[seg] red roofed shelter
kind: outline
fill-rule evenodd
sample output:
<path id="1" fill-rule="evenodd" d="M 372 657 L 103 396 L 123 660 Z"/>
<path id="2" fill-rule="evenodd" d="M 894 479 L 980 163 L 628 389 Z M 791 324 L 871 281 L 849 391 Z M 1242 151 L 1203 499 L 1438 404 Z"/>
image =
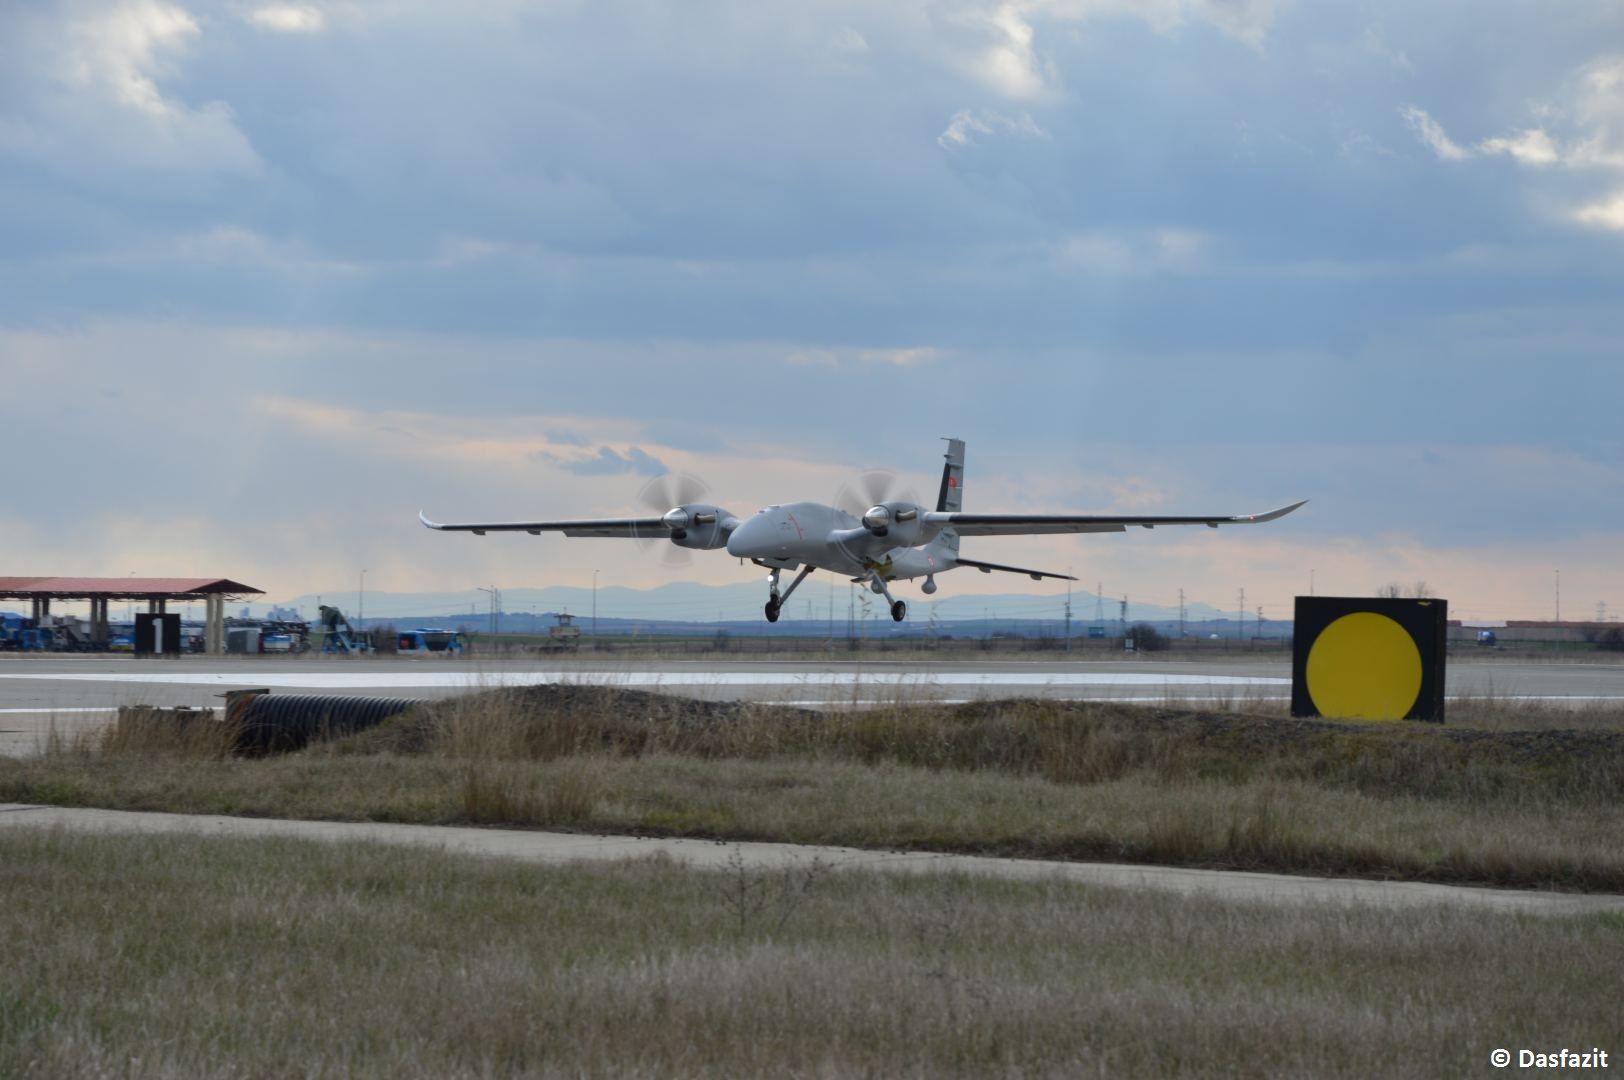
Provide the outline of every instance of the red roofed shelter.
<path id="1" fill-rule="evenodd" d="M 168 602 L 204 602 L 206 612 L 206 652 L 212 655 L 223 655 L 225 646 L 224 621 L 224 602 L 264 594 L 261 590 L 227 579 L 175 578 L 131 578 L 47 577 L 0 577 L 0 600 L 29 600 L 32 604 L 32 617 L 39 621 L 49 615 L 51 601 L 88 601 L 91 606 L 91 620 L 94 641 L 105 642 L 109 639 L 108 606 L 110 602 L 146 601 L 151 613 L 164 613 Z"/>

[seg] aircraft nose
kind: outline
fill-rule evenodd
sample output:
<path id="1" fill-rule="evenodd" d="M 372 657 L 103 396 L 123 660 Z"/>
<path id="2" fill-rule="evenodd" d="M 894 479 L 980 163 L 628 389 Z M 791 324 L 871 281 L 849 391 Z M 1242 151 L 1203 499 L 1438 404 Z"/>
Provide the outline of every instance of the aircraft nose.
<path id="1" fill-rule="evenodd" d="M 766 514 L 757 514 L 741 523 L 729 536 L 726 547 L 730 555 L 741 558 L 760 557 L 769 554 L 768 550 L 769 543 L 776 538 L 776 532 Z"/>

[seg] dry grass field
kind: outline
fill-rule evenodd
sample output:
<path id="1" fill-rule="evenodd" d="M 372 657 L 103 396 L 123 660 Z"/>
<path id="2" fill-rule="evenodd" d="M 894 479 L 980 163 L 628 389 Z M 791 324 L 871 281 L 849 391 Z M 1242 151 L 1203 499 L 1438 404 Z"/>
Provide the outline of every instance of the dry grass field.
<path id="1" fill-rule="evenodd" d="M 884 707 L 816 712 L 723 702 L 706 703 L 612 688 L 563 686 L 492 691 L 422 707 L 377 729 L 282 757 L 243 759 L 229 754 L 231 733 L 211 721 L 182 726 L 131 716 L 98 737 L 56 742 L 38 759 L 0 760 L 0 800 L 203 813 L 552 828 L 990 853 L 1624 892 L 1624 728 L 1615 712 L 1568 713 L 1485 701 L 1447 726 L 1348 724 L 1189 708 L 1022 701 L 943 706 L 898 701 Z"/>
<path id="2" fill-rule="evenodd" d="M 1439 909 L 1271 908 L 1044 883 L 832 872 L 813 863 L 775 871 L 700 872 L 662 861 L 566 868 L 512 864 L 379 846 L 170 837 L 83 836 L 22 830 L 0 836 L 0 1076 L 253 1076 L 372 1077 L 801 1075 L 806 1076 L 1485 1076 L 1494 1048 L 1624 1047 L 1615 988 L 1624 923 L 1616 914 L 1552 920 Z"/>

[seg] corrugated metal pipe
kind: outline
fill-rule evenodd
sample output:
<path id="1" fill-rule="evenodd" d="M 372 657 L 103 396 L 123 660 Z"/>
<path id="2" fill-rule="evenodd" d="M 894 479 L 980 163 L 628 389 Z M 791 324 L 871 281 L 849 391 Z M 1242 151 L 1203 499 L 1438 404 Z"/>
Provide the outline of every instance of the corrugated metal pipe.
<path id="1" fill-rule="evenodd" d="M 267 689 L 228 692 L 225 716 L 227 723 L 235 725 L 238 731 L 236 746 L 238 753 L 258 756 L 295 751 L 318 739 L 341 737 L 374 727 L 391 717 L 421 703 L 422 699 L 365 697 L 334 695 L 294 695 L 272 696 Z"/>

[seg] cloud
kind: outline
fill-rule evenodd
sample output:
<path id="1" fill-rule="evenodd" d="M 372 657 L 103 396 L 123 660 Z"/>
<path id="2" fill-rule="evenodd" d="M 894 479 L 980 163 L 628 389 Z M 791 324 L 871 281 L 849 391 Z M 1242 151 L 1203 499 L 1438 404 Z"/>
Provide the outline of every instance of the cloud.
<path id="1" fill-rule="evenodd" d="M 1442 127 L 1424 110 L 1414 105 L 1401 107 L 1400 114 L 1422 142 L 1429 146 L 1440 159 L 1453 161 L 1464 160 L 1471 156 L 1468 150 L 1450 139 Z"/>
<path id="2" fill-rule="evenodd" d="M 1017 4 L 1004 3 L 982 17 L 983 30 L 994 40 L 972 61 L 974 73 L 1004 96 L 1020 100 L 1035 100 L 1046 96 L 1054 76 L 1053 68 L 1039 58 L 1033 49 L 1034 30 Z"/>
<path id="3" fill-rule="evenodd" d="M 1529 129 L 1514 135 L 1487 139 L 1478 144 L 1478 151 L 1488 155 L 1506 154 L 1524 165 L 1540 167 L 1556 164 L 1563 159 L 1555 143 L 1543 129 Z"/>
<path id="4" fill-rule="evenodd" d="M 1260 50 L 1275 19 L 1276 0 L 997 0 L 956 5 L 948 17 L 950 22 L 970 30 L 980 41 L 964 63 L 970 74 L 1007 99 L 1041 102 L 1059 96 L 1061 89 L 1058 67 L 1038 49 L 1036 24 L 1043 22 L 1061 25 L 1116 18 L 1137 18 L 1163 34 L 1173 33 L 1188 21 L 1204 22 L 1217 27 L 1222 33 Z"/>
<path id="5" fill-rule="evenodd" d="M 63 73 L 69 82 L 81 86 L 101 88 L 119 103 L 156 117 L 171 117 L 183 111 L 179 105 L 164 98 L 156 86 L 155 75 L 170 71 L 165 55 L 181 53 L 200 32 L 196 21 L 184 9 L 152 0 L 137 0 L 69 25 L 70 45 Z"/>
<path id="6" fill-rule="evenodd" d="M 1614 231 L 1624 230 L 1624 196 L 1616 192 L 1616 182 L 1624 177 L 1624 59 L 1610 57 L 1585 65 L 1571 84 L 1576 86 L 1567 105 L 1538 105 L 1533 110 L 1543 123 L 1510 134 L 1488 137 L 1469 147 L 1455 143 L 1425 111 L 1414 105 L 1399 110 L 1414 131 L 1441 159 L 1457 161 L 1475 157 L 1506 156 L 1522 166 L 1537 170 L 1560 168 L 1570 171 L 1611 174 L 1613 191 L 1575 206 L 1565 191 L 1561 197 L 1570 207 L 1565 216 L 1577 224 Z M 1574 118 L 1564 139 L 1552 134 L 1547 125 L 1560 125 L 1568 117 Z"/>
<path id="7" fill-rule="evenodd" d="M 1573 213 L 1574 220 L 1581 224 L 1606 229 L 1612 231 L 1624 232 L 1624 190 L 1607 198 L 1581 206 Z"/>
<path id="8" fill-rule="evenodd" d="M 255 9 L 246 16 L 249 22 L 257 28 L 266 31 L 284 33 L 318 33 L 324 28 L 325 20 L 321 11 L 313 7 L 298 5 L 268 5 Z"/>
<path id="9" fill-rule="evenodd" d="M 595 455 L 566 457 L 547 451 L 539 451 L 532 455 L 533 459 L 555 465 L 566 471 L 579 476 L 607 476 L 631 474 L 646 476 L 657 476 L 671 471 L 663 462 L 635 446 L 629 447 L 623 454 L 608 446 L 601 446 Z"/>
<path id="10" fill-rule="evenodd" d="M 263 166 L 258 154 L 237 126 L 231 106 L 218 99 L 194 106 L 165 91 L 163 83 L 180 77 L 182 62 L 204 36 L 198 21 L 183 8 L 160 0 L 125 0 L 81 5 L 77 17 L 27 20 L 5 30 L 16 37 L 14 62 L 21 67 L 21 91 L 0 99 L 0 148 L 83 175 L 88 167 L 109 165 L 152 172 L 257 173 Z"/>
<path id="11" fill-rule="evenodd" d="M 993 111 L 964 109 L 954 114 L 947 127 L 937 138 L 937 143 L 948 150 L 975 145 L 975 135 L 987 136 L 1002 133 L 1028 138 L 1045 138 L 1047 133 L 1026 112 L 1014 117 L 1008 117 Z"/>

